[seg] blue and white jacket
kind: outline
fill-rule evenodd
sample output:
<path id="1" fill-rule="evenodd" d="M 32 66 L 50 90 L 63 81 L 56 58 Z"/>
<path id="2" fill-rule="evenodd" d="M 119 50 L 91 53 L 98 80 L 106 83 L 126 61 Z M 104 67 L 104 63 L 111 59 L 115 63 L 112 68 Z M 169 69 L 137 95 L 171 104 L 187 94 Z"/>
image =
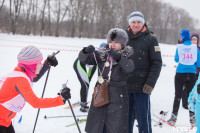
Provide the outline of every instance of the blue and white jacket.
<path id="1" fill-rule="evenodd" d="M 200 84 L 200 74 L 198 78 L 198 79 L 195 84 L 192 90 L 189 94 L 188 101 L 189 103 L 193 103 L 200 102 L 200 94 L 197 93 L 197 85 Z"/>
<path id="2" fill-rule="evenodd" d="M 196 45 L 191 43 L 191 41 L 186 41 L 182 44 L 177 44 L 177 47 L 175 56 L 174 61 L 178 63 L 178 66 L 176 70 L 177 73 L 196 73 L 196 67 L 200 67 L 200 53 Z"/>

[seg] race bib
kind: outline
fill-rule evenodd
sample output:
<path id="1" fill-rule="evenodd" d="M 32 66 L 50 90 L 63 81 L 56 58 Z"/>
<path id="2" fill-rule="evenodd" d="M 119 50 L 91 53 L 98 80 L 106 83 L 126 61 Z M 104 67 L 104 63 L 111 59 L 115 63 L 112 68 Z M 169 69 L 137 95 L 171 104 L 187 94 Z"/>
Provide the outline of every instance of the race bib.
<path id="1" fill-rule="evenodd" d="M 197 60 L 197 46 L 194 44 L 192 44 L 188 46 L 189 45 L 178 44 L 177 48 L 178 48 L 179 61 L 181 64 L 188 65 L 193 65 Z"/>

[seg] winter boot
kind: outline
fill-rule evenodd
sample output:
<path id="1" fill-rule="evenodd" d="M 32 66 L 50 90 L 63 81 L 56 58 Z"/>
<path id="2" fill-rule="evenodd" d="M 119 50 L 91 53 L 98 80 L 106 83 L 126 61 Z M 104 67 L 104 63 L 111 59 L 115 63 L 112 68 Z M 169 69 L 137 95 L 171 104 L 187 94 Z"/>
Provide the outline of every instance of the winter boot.
<path id="1" fill-rule="evenodd" d="M 81 102 L 80 104 L 81 106 L 80 111 L 83 112 L 88 112 L 89 108 L 89 106 L 87 106 L 87 102 Z"/>
<path id="2" fill-rule="evenodd" d="M 176 115 L 173 113 L 172 113 L 170 118 L 167 122 L 173 125 L 175 125 L 175 124 L 177 120 L 177 115 Z"/>
<path id="3" fill-rule="evenodd" d="M 195 114 L 192 112 L 189 113 L 190 117 L 190 121 L 191 127 L 195 127 L 196 126 L 195 121 Z"/>

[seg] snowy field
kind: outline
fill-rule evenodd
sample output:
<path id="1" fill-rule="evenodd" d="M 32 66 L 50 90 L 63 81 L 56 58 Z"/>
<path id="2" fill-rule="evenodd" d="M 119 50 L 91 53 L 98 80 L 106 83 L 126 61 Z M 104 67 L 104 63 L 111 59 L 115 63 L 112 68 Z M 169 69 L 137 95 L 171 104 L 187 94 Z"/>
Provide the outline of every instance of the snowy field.
<path id="1" fill-rule="evenodd" d="M 12 71 L 17 64 L 17 56 L 22 47 L 29 45 L 34 45 L 41 49 L 44 59 L 50 54 L 60 49 L 60 53 L 56 56 L 59 63 L 57 67 L 51 67 L 50 73 L 45 92 L 44 97 L 55 97 L 62 87 L 62 84 L 68 80 L 68 85 L 71 89 L 72 98 L 71 99 L 71 103 L 79 101 L 80 97 L 80 84 L 75 73 L 73 69 L 73 64 L 78 55 L 78 52 L 85 46 L 92 44 L 98 48 L 99 44 L 106 41 L 105 39 L 86 39 L 72 38 L 58 37 L 60 38 L 50 37 L 28 36 L 16 35 L 0 34 L 0 63 L 1 61 L 0 70 L 0 77 Z M 163 63 L 167 65 L 162 68 L 161 73 L 154 90 L 151 96 L 151 103 L 152 123 L 153 133 L 179 133 L 178 131 L 174 131 L 173 128 L 165 124 L 164 124 L 162 128 L 155 126 L 154 120 L 159 120 L 152 115 L 155 114 L 159 115 L 160 117 L 159 113 L 161 110 L 169 112 L 167 116 L 166 120 L 170 117 L 172 109 L 174 97 L 174 83 L 175 69 L 174 65 L 176 65 L 173 59 L 175 52 L 176 46 L 174 45 L 160 44 Z M 69 124 L 74 123 L 73 117 L 55 118 L 48 119 L 44 119 L 44 116 L 57 116 L 72 115 L 71 110 L 63 109 L 69 104 L 65 103 L 67 105 L 58 107 L 46 109 L 41 109 L 40 112 L 36 128 L 35 133 L 78 133 L 77 126 L 64 127 Z M 17 133 L 32 133 L 35 120 L 37 113 L 37 109 L 33 108 L 27 103 L 22 112 L 17 115 L 13 122 L 14 127 Z M 188 111 L 184 109 L 180 105 L 180 108 L 176 125 L 178 127 L 190 127 L 189 119 L 189 115 Z M 41 79 L 41 80 L 34 84 L 33 88 L 35 93 L 39 97 L 41 97 L 46 77 L 45 74 Z M 97 79 L 97 75 L 94 75 L 90 87 L 88 99 L 90 102 L 93 91 L 94 84 Z M 73 109 L 76 115 L 84 115 L 88 113 L 79 112 L 79 106 Z M 81 129 L 82 133 L 84 133 L 85 123 L 78 124 Z M 138 133 L 138 130 L 136 126 L 134 126 L 134 133 Z M 20 125 L 18 121 L 21 115 L 23 116 Z M 85 118 L 87 117 L 79 117 L 79 119 Z"/>

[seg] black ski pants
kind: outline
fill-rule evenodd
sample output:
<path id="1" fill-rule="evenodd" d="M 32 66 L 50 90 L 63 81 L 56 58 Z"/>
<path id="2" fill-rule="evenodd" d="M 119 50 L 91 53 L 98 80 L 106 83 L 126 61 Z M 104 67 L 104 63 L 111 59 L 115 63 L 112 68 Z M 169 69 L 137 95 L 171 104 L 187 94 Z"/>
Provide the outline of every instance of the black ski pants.
<path id="1" fill-rule="evenodd" d="M 1 126 L 0 127 L 0 133 L 15 133 L 14 129 L 12 125 L 12 123 L 9 127 Z"/>
<path id="2" fill-rule="evenodd" d="M 91 73 L 91 74 L 88 78 L 88 80 L 89 82 L 86 82 L 85 75 L 83 75 L 83 73 L 87 73 L 86 64 L 82 64 L 80 61 L 80 67 L 78 64 L 78 59 L 76 59 L 73 65 L 73 69 L 74 69 L 77 75 L 79 81 L 81 85 L 80 95 L 81 99 L 81 102 L 87 102 L 88 93 L 89 87 L 89 83 L 94 74 L 96 69 L 96 66 L 93 66 Z"/>
<path id="3" fill-rule="evenodd" d="M 180 104 L 180 101 L 182 97 L 183 87 L 184 85 L 185 87 L 186 97 L 187 95 L 186 99 L 188 99 L 189 94 L 195 84 L 196 80 L 196 78 L 195 73 L 176 73 L 175 78 L 175 95 L 173 107 L 173 112 L 176 116 L 178 113 L 179 108 Z"/>

